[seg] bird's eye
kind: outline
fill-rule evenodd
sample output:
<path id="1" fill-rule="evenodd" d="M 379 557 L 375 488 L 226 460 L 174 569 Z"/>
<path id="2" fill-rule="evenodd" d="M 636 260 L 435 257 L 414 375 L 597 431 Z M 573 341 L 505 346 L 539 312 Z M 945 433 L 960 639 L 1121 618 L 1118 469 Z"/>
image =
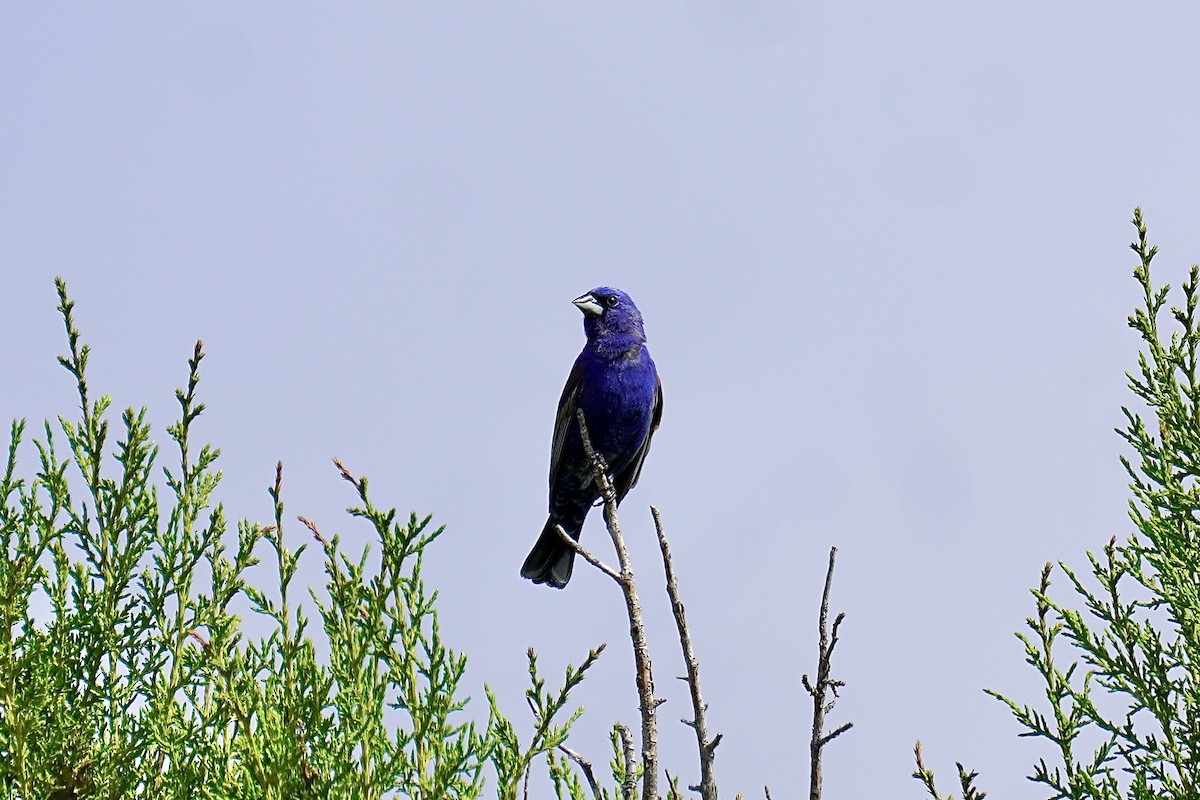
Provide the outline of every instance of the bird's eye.
<path id="1" fill-rule="evenodd" d="M 613 308 L 617 306 L 619 302 L 619 298 L 615 295 L 611 295 L 604 298 L 605 305 L 609 308 Z"/>

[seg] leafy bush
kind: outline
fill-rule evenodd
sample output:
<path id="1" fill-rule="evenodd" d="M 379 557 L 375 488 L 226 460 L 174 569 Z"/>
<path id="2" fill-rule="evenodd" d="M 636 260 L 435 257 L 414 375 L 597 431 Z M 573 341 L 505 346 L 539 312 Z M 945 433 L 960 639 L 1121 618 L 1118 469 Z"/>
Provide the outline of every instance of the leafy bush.
<path id="1" fill-rule="evenodd" d="M 482 729 L 466 718 L 462 680 L 467 658 L 447 645 L 440 632 L 434 599 L 421 577 L 423 552 L 443 532 L 424 518 L 381 509 L 369 498 L 367 481 L 336 465 L 359 504 L 349 512 L 373 527 L 380 557 L 369 561 L 367 547 L 354 557 L 302 517 L 300 521 L 321 548 L 329 583 L 320 591 L 311 588 L 330 657 L 317 659 L 310 622 L 296 601 L 293 580 L 305 544 L 290 548 L 285 537 L 281 464 L 269 490 L 276 511 L 271 525 L 241 521 L 231 530 L 221 505 L 214 502 L 219 450 L 194 444 L 194 424 L 205 408 L 196 397 L 203 351 L 199 342 L 190 360 L 187 387 L 176 392 L 181 415 L 168 430 L 179 457 L 154 483 L 160 456 L 143 411 L 125 410 L 116 433 L 110 429 L 110 399 L 91 395 L 86 376 L 89 348 L 81 342 L 63 281 L 56 282 L 70 351 L 59 360 L 76 381 L 82 417 L 44 425 L 42 435 L 28 440 L 24 421 L 13 422 L 0 490 L 0 786 L 11 798 L 301 798 L 402 796 L 432 800 L 479 797 L 489 766 L 501 797 L 515 797 L 533 759 L 547 755 L 555 783 L 581 798 L 583 785 L 557 752 L 581 710 L 556 723 L 598 650 L 578 668 L 568 667 L 563 689 L 549 692 L 529 652 L 535 736 L 525 747 L 489 690 L 489 718 Z M 264 551 L 275 564 L 275 585 L 260 589 L 246 579 Z M 248 636 L 235 609 L 248 609 L 269 622 L 263 635 Z M 17 467 L 31 444 L 37 460 L 30 476 Z M 627 760 L 614 758 L 614 779 L 623 786 Z"/>
<path id="2" fill-rule="evenodd" d="M 1121 458 L 1131 480 L 1130 515 L 1136 530 L 1126 541 L 1113 537 L 1098 555 L 1089 551 L 1086 576 L 1062 561 L 1058 565 L 1073 592 L 1068 601 L 1056 599 L 1050 592 L 1053 565 L 1047 563 L 1034 594 L 1036 612 L 1020 635 L 1028 661 L 1044 681 L 1045 703 L 1040 707 L 988 691 L 1008 706 L 1028 736 L 1049 742 L 1051 754 L 1037 761 L 1029 778 L 1047 789 L 1048 797 L 1093 800 L 1170 798 L 1193 800 L 1200 796 L 1200 517 L 1200 384 L 1197 373 L 1200 328 L 1196 315 L 1200 294 L 1200 267 L 1193 266 L 1182 287 L 1183 305 L 1169 309 L 1174 331 L 1159 326 L 1171 287 L 1155 287 L 1149 270 L 1158 248 L 1149 245 L 1141 210 L 1136 209 L 1133 220 L 1139 238 L 1130 246 L 1139 258 L 1133 273 L 1143 292 L 1143 303 L 1128 320 L 1144 341 L 1137 372 L 1129 375 L 1131 389 L 1146 411 L 1124 408 L 1127 426 L 1118 432 L 1136 453 L 1132 460 Z M 916 776 L 937 799 L 932 772 L 923 765 L 918 745 Z M 970 773 L 959 767 L 964 798 L 981 798 Z"/>

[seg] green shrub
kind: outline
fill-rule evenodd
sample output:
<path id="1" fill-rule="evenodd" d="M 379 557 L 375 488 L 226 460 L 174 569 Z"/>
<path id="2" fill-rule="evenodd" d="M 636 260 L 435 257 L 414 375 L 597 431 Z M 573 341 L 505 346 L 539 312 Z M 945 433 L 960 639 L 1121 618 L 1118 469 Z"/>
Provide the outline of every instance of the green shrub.
<path id="1" fill-rule="evenodd" d="M 465 656 L 448 647 L 439 630 L 435 599 L 422 580 L 422 554 L 441 532 L 426 519 L 375 507 L 366 481 L 336 464 L 358 503 L 349 513 L 371 524 L 380 556 L 352 555 L 306 520 L 286 538 L 281 465 L 269 490 L 276 511 L 271 525 L 240 521 L 232 531 L 216 500 L 218 449 L 194 445 L 194 424 L 205 408 L 196 398 L 204 350 L 196 343 L 185 389 L 177 390 L 180 417 L 168 430 L 179 455 L 155 483 L 160 456 L 143 411 L 125 410 L 117 432 L 110 431 L 110 400 L 90 393 L 86 376 L 89 348 L 81 343 L 64 283 L 56 282 L 70 350 L 60 361 L 76 382 L 82 416 L 45 424 L 42 435 L 28 440 L 24 421 L 13 422 L 0 492 L 0 789 L 10 798 L 365 798 L 400 796 L 433 800 L 479 797 L 490 773 L 500 796 L 515 797 L 533 759 L 548 755 L 555 785 L 583 797 L 579 779 L 557 752 L 580 711 L 555 723 L 598 651 L 568 673 L 561 691 L 547 691 L 529 652 L 535 737 L 524 747 L 490 691 L 488 722 L 481 729 L 463 713 Z M 321 590 L 309 589 L 321 616 L 317 633 L 296 601 L 293 579 L 306 543 L 291 548 L 295 530 L 319 544 L 329 582 Z M 275 565 L 275 585 L 262 589 L 247 581 L 247 572 L 265 552 Z M 248 608 L 268 622 L 263 635 L 249 636 L 234 608 Z M 312 636 L 323 636 L 330 657 L 317 659 Z M 32 446 L 36 468 L 20 469 Z M 617 757 L 613 775 L 623 782 L 624 766 Z"/>

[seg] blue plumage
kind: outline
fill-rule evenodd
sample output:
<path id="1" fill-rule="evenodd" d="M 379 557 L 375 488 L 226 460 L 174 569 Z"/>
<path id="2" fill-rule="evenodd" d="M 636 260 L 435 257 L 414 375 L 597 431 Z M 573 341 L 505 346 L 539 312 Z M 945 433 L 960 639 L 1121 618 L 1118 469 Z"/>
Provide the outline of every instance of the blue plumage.
<path id="1" fill-rule="evenodd" d="M 607 462 L 619 503 L 636 483 L 662 412 L 662 385 L 646 345 L 641 315 L 631 299 L 618 289 L 599 287 L 573 301 L 584 312 L 585 346 L 576 360 L 560 398 L 552 446 L 549 482 L 549 517 L 538 540 L 525 561 L 520 574 L 527 579 L 562 589 L 570 579 L 575 554 L 555 532 L 559 524 L 577 541 L 587 513 L 599 496 L 590 465 L 584 452 L 575 411 L 582 408 L 594 448 Z"/>

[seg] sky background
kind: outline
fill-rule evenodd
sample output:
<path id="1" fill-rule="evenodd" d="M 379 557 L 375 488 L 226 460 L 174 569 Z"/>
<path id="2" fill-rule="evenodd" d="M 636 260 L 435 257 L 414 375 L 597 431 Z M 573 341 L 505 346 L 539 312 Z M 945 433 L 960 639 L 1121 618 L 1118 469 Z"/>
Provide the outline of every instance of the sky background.
<path id="1" fill-rule="evenodd" d="M 1013 633 L 1033 610 L 1029 592 L 1046 560 L 1085 564 L 1084 551 L 1130 531 L 1117 435 L 1138 342 L 1124 321 L 1138 300 L 1129 217 L 1139 203 L 1161 248 L 1156 279 L 1177 284 L 1200 254 L 1199 63 L 1194 55 L 1200 7 L 1184 3 L 960 2 L 806 4 L 767 0 L 653 3 L 6 4 L 0 12 L 0 416 L 41 420 L 75 408 L 51 277 L 65 276 L 92 349 L 91 384 L 121 407 L 145 405 L 163 443 L 194 340 L 206 342 L 199 435 L 221 447 L 229 516 L 268 520 L 274 462 L 283 460 L 286 504 L 352 545 L 370 532 L 342 512 L 354 500 L 329 458 L 370 479 L 376 502 L 431 514 L 449 529 L 427 557 L 446 639 L 471 657 L 465 686 L 483 715 L 485 680 L 514 718 L 525 720 L 525 649 L 534 646 L 551 677 L 602 641 L 610 646 L 575 698 L 588 707 L 573 744 L 601 764 L 613 720 L 637 721 L 623 600 L 610 580 L 583 565 L 563 593 L 522 582 L 517 570 L 544 522 L 548 454 L 556 400 L 584 335 L 572 298 L 599 284 L 624 288 L 640 307 L 665 389 L 665 416 L 638 486 L 621 508 L 652 637 L 665 765 L 694 782 L 694 738 L 676 719 L 691 715 L 647 505 L 662 509 L 699 655 L 723 793 L 804 795 L 810 706 L 799 675 L 816 670 L 816 611 L 829 547 L 840 548 L 832 605 L 847 614 L 834 671 L 847 684 L 829 724 L 856 723 L 827 750 L 826 797 L 919 797 L 910 751 L 918 737 L 948 790 L 955 759 L 974 767 L 994 797 L 1042 797 L 1023 777 L 1047 748 L 1026 739 L 986 686 L 1032 702 L 1040 692 Z M 584 531 L 585 545 L 608 553 L 598 513 Z M 311 552 L 302 574 L 320 583 L 320 560 Z"/>

